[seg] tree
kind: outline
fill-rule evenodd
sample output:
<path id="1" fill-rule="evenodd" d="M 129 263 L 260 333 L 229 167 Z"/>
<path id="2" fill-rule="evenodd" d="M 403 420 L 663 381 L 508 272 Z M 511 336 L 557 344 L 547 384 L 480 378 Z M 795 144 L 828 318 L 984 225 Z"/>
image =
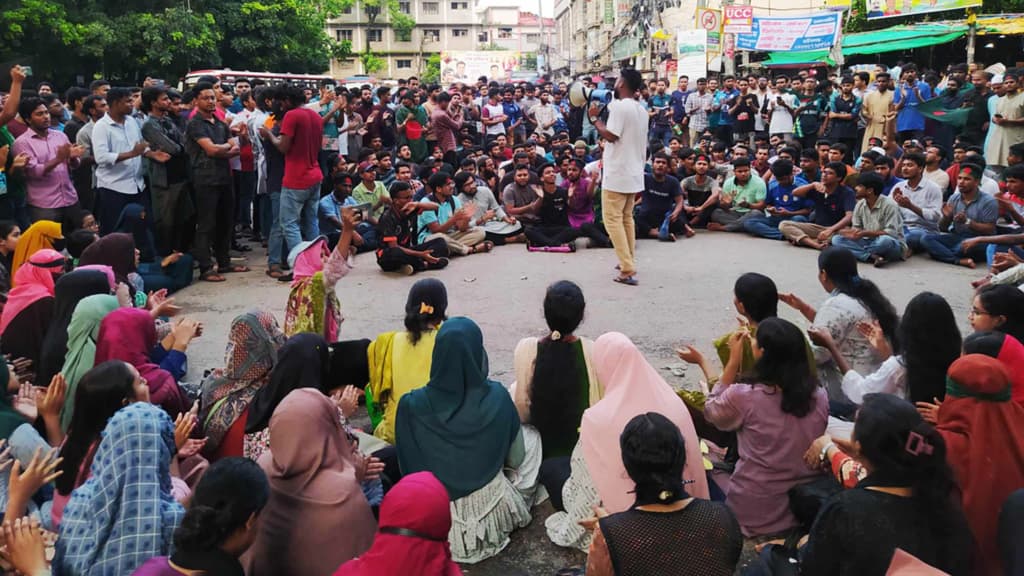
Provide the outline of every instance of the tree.
<path id="1" fill-rule="evenodd" d="M 424 84 L 435 84 L 439 82 L 440 78 L 440 72 L 441 58 L 439 53 L 434 53 L 428 58 L 425 69 L 421 75 L 421 82 Z"/>
<path id="2" fill-rule="evenodd" d="M 412 32 L 416 24 L 415 20 L 410 16 L 402 11 L 398 0 L 361 0 L 361 4 L 366 14 L 369 26 L 373 26 L 381 14 L 386 11 L 390 25 L 400 41 L 411 41 Z M 369 33 L 366 37 L 365 53 L 360 57 L 364 65 L 364 73 L 371 74 L 383 68 L 384 64 L 381 58 L 372 59 L 371 54 Z M 380 68 L 373 70 L 367 67 L 367 63 L 376 64 L 380 59 Z"/>

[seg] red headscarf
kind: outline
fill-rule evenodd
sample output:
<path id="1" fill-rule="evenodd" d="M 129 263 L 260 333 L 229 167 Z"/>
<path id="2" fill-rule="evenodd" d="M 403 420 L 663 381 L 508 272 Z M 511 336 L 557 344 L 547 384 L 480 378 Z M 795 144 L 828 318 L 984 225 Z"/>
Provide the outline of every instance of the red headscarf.
<path id="1" fill-rule="evenodd" d="M 948 372 L 946 397 L 939 411 L 937 426 L 947 445 L 947 458 L 955 474 L 962 493 L 962 505 L 979 551 L 976 561 L 975 574 L 1002 574 L 997 543 L 997 523 L 1000 509 L 1009 495 L 1024 485 L 1024 406 L 1012 401 L 1010 372 L 1001 361 L 982 354 L 970 354 L 960 358 L 951 365 Z"/>
<path id="2" fill-rule="evenodd" d="M 8 294 L 6 303 L 0 316 L 0 335 L 4 332 L 11 321 L 23 310 L 40 299 L 47 297 L 54 297 L 55 291 L 55 277 L 61 274 L 64 270 L 64 257 L 57 251 L 50 249 L 41 249 L 32 254 L 28 259 L 25 265 L 20 267 L 14 277 L 13 287 Z M 41 327 L 44 332 L 47 327 Z"/>
<path id="3" fill-rule="evenodd" d="M 95 365 L 111 359 L 121 360 L 133 365 L 147 382 L 150 392 L 150 402 L 160 406 L 173 418 L 190 409 L 190 403 L 172 375 L 151 361 L 150 354 L 157 343 L 154 320 L 148 311 L 134 308 L 120 308 L 110 313 L 102 320 L 96 346 Z"/>
<path id="4" fill-rule="evenodd" d="M 1003 364 L 1011 378 L 1011 392 L 1012 400 L 1018 404 L 1024 404 L 1024 345 L 1014 337 L 1007 334 L 1005 337 L 997 358 Z"/>
<path id="5" fill-rule="evenodd" d="M 462 572 L 452 558 L 447 540 L 451 525 L 451 518 L 448 493 L 443 484 L 430 472 L 420 472 L 406 476 L 387 493 L 380 508 L 379 528 L 372 547 L 362 556 L 345 563 L 335 572 L 333 576 L 383 576 L 402 575 L 461 576 Z"/>

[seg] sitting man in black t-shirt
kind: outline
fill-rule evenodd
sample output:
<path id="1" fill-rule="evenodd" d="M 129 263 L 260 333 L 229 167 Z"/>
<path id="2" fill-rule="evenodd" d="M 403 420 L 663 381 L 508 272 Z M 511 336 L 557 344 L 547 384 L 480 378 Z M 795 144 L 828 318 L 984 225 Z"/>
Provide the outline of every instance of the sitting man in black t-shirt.
<path id="1" fill-rule="evenodd" d="M 592 239 L 591 246 L 605 247 L 608 242 L 607 237 L 592 223 L 584 223 L 578 228 L 573 228 L 569 221 L 569 198 L 567 189 L 556 185 L 557 169 L 553 163 L 548 163 L 541 166 L 539 170 L 541 185 L 539 189 L 540 203 L 536 211 L 539 221 L 534 225 L 527 225 L 525 232 L 531 251 L 575 252 L 574 241 L 583 235 Z"/>
<path id="2" fill-rule="evenodd" d="M 414 202 L 412 188 L 407 182 L 398 181 L 393 184 L 390 193 L 392 201 L 389 207 L 378 220 L 377 231 L 382 247 L 376 251 L 378 265 L 386 272 L 399 272 L 406 275 L 425 270 L 434 270 L 444 268 L 448 263 L 448 247 L 444 238 L 437 238 L 418 245 L 413 244 L 418 232 L 417 223 L 420 212 L 439 209 L 436 204 L 424 201 Z"/>
<path id="3" fill-rule="evenodd" d="M 669 156 L 664 152 L 659 152 L 652 159 L 652 174 L 645 175 L 645 186 L 637 203 L 638 209 L 635 217 L 636 239 L 655 238 L 665 241 L 676 241 L 676 234 L 685 234 L 688 238 L 696 234 L 683 216 L 684 200 L 679 180 L 669 173 Z M 661 234 L 661 227 L 665 219 L 667 214 L 670 222 L 666 235 Z"/>

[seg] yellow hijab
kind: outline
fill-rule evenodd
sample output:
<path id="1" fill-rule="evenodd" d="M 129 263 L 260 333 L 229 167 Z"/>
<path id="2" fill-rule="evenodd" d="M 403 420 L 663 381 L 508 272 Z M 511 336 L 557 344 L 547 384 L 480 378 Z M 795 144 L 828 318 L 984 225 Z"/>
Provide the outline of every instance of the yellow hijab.
<path id="1" fill-rule="evenodd" d="M 55 221 L 41 220 L 36 222 L 23 232 L 15 251 L 10 272 L 13 287 L 17 270 L 36 252 L 43 249 L 52 249 L 54 240 L 63 239 L 61 225 Z"/>

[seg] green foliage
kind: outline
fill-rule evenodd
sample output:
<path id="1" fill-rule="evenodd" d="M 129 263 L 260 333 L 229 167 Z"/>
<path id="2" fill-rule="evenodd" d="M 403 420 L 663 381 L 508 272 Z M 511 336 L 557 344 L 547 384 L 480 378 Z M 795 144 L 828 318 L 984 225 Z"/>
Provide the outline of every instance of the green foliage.
<path id="1" fill-rule="evenodd" d="M 352 57 L 352 49 L 332 40 L 326 32 L 326 21 L 341 14 L 355 0 L 121 0 L 0 0 L 0 61 L 30 61 L 39 76 L 63 82 L 79 74 L 87 78 L 100 75 L 127 81 L 138 80 L 147 75 L 164 77 L 172 83 L 190 69 L 220 67 L 302 73 L 320 73 L 328 69 L 330 57 Z"/>
<path id="2" fill-rule="evenodd" d="M 852 0 L 850 13 L 844 27 L 844 33 L 850 33 L 880 30 L 898 25 L 912 24 L 927 21 L 953 20 L 966 18 L 966 11 L 947 11 L 921 15 L 867 20 L 866 0 Z M 974 9 L 980 14 L 1019 13 L 1024 11 L 1024 0 L 985 0 L 984 6 Z"/>
<path id="3" fill-rule="evenodd" d="M 372 75 L 384 69 L 386 65 L 386 60 L 369 51 L 367 51 L 360 54 L 359 57 L 362 64 L 364 73 L 368 75 Z"/>
<path id="4" fill-rule="evenodd" d="M 430 55 L 426 63 L 425 69 L 421 76 L 421 82 L 424 84 L 435 84 L 439 82 L 440 76 L 440 70 L 441 58 L 439 53 L 435 53 Z"/>

